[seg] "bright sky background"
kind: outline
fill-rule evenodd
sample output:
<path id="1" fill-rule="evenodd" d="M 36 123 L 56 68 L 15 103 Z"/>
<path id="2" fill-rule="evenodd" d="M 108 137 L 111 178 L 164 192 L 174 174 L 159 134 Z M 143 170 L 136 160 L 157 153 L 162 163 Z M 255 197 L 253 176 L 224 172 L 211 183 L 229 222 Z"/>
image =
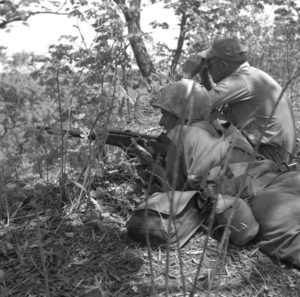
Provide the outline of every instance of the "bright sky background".
<path id="1" fill-rule="evenodd" d="M 45 14 L 31 17 L 28 21 L 28 26 L 16 21 L 8 34 L 5 30 L 0 30 L 0 45 L 7 47 L 7 52 L 11 54 L 12 53 L 24 51 L 32 51 L 38 54 L 46 54 L 49 44 L 57 43 L 58 40 L 61 35 L 77 34 L 79 32 L 74 27 L 74 25 L 79 25 L 86 41 L 88 42 L 92 42 L 94 35 L 93 29 L 86 23 L 82 23 L 78 24 L 76 19 L 71 19 L 65 16 L 60 16 Z M 141 28 L 146 33 L 151 33 L 154 44 L 160 41 L 167 43 L 169 47 L 174 48 L 176 47 L 179 28 L 177 24 L 179 21 L 176 16 L 172 13 L 172 10 L 163 9 L 163 2 L 147 6 L 142 12 L 141 17 Z M 163 21 L 170 24 L 170 28 L 168 30 L 158 29 L 154 29 L 148 24 L 155 20 L 159 22 Z M 147 46 L 151 46 L 149 42 Z"/>

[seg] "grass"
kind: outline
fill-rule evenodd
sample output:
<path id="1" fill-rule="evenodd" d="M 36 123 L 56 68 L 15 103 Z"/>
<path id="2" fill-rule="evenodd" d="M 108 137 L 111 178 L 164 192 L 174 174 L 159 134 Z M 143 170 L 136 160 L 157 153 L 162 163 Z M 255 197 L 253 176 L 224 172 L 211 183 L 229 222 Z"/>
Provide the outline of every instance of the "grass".
<path id="1" fill-rule="evenodd" d="M 210 238 L 207 249 L 204 249 L 206 234 L 199 232 L 179 251 L 171 251 L 168 259 L 165 249 L 151 250 L 151 263 L 147 248 L 131 241 L 127 236 L 125 224 L 132 211 L 145 198 L 146 183 L 141 179 L 145 177 L 145 168 L 136 166 L 124 158 L 123 154 L 114 148 L 112 152 L 108 152 L 109 162 L 99 170 L 95 171 L 91 180 L 90 191 L 86 192 L 81 189 L 82 180 L 77 178 L 76 171 L 72 171 L 64 183 L 65 195 L 62 194 L 60 185 L 55 178 L 55 170 L 51 171 L 52 180 L 35 176 L 5 183 L 1 196 L 0 255 L 0 296 L 6 297 L 13 296 L 84 296 L 88 297 L 105 296 L 188 296 L 192 290 L 197 269 L 203 252 L 205 256 L 197 279 L 195 296 L 252 296 L 277 297 L 300 296 L 300 272 L 277 264 L 260 252 L 256 246 L 251 246 L 241 249 L 230 246 L 227 252 L 219 252 L 219 242 Z M 157 119 L 152 115 L 144 114 L 138 127 L 150 128 Z M 216 270 L 216 280 L 210 279 Z M 216 266 L 222 257 L 222 265 Z M 180 262 L 184 277 L 181 276 Z M 165 269 L 168 261 L 170 269 Z M 137 130 L 135 125 L 129 129 Z"/>

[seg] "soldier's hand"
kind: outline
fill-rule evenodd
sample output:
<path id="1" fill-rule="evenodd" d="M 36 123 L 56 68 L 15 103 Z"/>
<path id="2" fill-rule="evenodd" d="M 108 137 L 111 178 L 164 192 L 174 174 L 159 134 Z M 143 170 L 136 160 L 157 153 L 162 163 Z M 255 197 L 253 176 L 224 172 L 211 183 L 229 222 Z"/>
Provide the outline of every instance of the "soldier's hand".
<path id="1" fill-rule="evenodd" d="M 204 59 L 201 57 L 196 55 L 189 58 L 188 58 L 182 66 L 182 71 L 187 74 L 188 74 L 192 77 L 198 74 L 201 74 L 202 69 L 206 67 L 208 67 L 207 66 Z"/>
<path id="2" fill-rule="evenodd" d="M 200 76 L 202 83 L 207 90 L 211 90 L 212 88 L 212 84 L 209 73 L 209 64 L 208 60 L 203 58 L 199 56 L 192 56 L 183 64 L 182 69 L 183 72 L 190 75 L 192 77 L 193 77 L 198 74 Z"/>

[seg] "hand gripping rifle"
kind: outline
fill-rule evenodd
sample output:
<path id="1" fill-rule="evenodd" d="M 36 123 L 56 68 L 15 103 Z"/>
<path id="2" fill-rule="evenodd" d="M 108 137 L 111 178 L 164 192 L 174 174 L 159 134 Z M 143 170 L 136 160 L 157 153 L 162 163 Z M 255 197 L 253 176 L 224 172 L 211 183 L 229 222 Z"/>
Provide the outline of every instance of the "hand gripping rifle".
<path id="1" fill-rule="evenodd" d="M 88 137 L 87 138 L 92 141 L 98 139 L 103 139 L 103 143 L 109 145 L 116 146 L 122 148 L 126 152 L 129 157 L 138 157 L 142 159 L 145 163 L 150 163 L 154 161 L 154 160 L 158 160 L 164 163 L 164 159 L 166 156 L 167 136 L 163 133 L 157 136 L 152 136 L 127 130 L 126 131 L 112 130 L 108 130 L 107 133 L 99 134 L 92 130 L 88 135 L 84 134 L 81 130 L 77 129 L 65 129 L 61 130 L 54 127 L 44 126 L 37 126 L 38 130 L 47 132 L 49 134 L 55 135 L 59 135 L 63 134 L 69 137 L 82 138 Z"/>

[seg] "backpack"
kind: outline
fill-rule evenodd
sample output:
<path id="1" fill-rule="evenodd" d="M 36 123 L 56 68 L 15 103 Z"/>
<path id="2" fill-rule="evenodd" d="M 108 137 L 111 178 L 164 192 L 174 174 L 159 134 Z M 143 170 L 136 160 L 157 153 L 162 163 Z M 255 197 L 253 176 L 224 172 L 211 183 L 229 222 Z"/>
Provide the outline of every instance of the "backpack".
<path id="1" fill-rule="evenodd" d="M 151 247 L 163 246 L 167 246 L 168 242 L 171 248 L 181 248 L 194 234 L 204 223 L 209 215 L 210 211 L 210 207 L 205 207 L 206 203 L 201 197 L 199 191 L 169 191 L 171 192 L 155 193 L 149 197 L 147 201 L 143 203 L 134 210 L 132 215 L 126 225 L 129 237 L 143 244 L 147 244 L 147 238 L 148 236 Z"/>

